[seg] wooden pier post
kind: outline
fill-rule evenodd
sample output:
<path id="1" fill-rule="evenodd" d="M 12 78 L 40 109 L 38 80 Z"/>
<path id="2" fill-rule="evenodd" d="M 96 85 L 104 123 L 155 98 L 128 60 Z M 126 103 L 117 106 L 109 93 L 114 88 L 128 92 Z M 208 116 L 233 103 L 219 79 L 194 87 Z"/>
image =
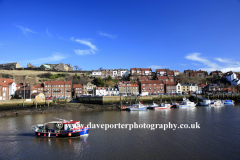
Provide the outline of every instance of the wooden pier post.
<path id="1" fill-rule="evenodd" d="M 36 103 L 36 109 L 37 107 L 37 101 L 35 101 Z"/>

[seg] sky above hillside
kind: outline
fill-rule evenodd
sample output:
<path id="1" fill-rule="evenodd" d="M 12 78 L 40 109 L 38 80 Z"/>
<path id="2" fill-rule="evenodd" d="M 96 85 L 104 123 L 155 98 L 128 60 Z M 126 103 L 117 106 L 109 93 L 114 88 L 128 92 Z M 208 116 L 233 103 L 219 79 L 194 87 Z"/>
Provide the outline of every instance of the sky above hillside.
<path id="1" fill-rule="evenodd" d="M 149 1 L 145 0 L 35 0 L 0 0 L 0 63 L 4 63 L 19 62 L 21 66 L 26 67 L 28 63 L 38 66 L 45 63 L 50 63 L 55 64 L 60 62 L 78 66 L 84 70 L 89 70 L 102 68 L 107 69 L 128 69 L 136 67 L 157 69 L 167 68 L 181 71 L 189 69 L 198 70 L 200 69 L 209 71 L 218 70 L 225 72 L 230 71 L 240 71 L 240 0 L 153 0 Z"/>

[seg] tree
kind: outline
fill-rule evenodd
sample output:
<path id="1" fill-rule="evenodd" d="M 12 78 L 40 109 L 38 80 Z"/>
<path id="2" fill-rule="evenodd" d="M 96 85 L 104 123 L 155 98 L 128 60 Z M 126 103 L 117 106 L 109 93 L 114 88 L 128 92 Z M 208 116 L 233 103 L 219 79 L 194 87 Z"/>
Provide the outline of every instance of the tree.
<path id="1" fill-rule="evenodd" d="M 79 67 L 76 65 L 74 66 L 75 70 L 79 70 Z"/>
<path id="2" fill-rule="evenodd" d="M 99 76 L 96 80 L 95 78 L 95 85 L 97 85 L 99 87 L 105 87 L 106 83 L 105 85 L 104 79 L 103 81 Z"/>
<path id="3" fill-rule="evenodd" d="M 112 81 L 113 80 L 111 76 L 109 75 L 107 80 L 110 81 Z"/>
<path id="4" fill-rule="evenodd" d="M 100 67 L 99 70 L 102 70 L 104 68 Z"/>
<path id="5" fill-rule="evenodd" d="M 206 77 L 207 75 L 208 77 L 208 72 L 207 71 L 204 73 Z"/>
<path id="6" fill-rule="evenodd" d="M 114 87 L 115 85 L 116 84 L 112 81 L 107 81 L 106 84 L 107 87 Z"/>

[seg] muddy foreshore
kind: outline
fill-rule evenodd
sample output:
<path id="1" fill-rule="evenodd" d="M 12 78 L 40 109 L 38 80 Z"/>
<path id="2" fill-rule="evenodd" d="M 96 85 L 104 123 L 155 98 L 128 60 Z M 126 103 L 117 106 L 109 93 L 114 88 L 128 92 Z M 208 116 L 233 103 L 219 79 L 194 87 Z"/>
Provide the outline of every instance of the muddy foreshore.
<path id="1" fill-rule="evenodd" d="M 37 108 L 34 106 L 30 106 L 23 108 L 16 108 L 16 107 L 11 110 L 4 111 L 0 111 L 0 117 L 10 116 L 14 116 L 32 114 L 38 114 L 53 113 L 62 112 L 81 111 L 98 111 L 113 110 L 117 110 L 117 105 L 113 104 L 114 105 L 108 105 L 90 104 L 82 104 L 78 103 L 74 104 L 72 103 L 69 103 L 65 104 L 61 104 L 48 107 L 46 106 L 42 106 Z"/>

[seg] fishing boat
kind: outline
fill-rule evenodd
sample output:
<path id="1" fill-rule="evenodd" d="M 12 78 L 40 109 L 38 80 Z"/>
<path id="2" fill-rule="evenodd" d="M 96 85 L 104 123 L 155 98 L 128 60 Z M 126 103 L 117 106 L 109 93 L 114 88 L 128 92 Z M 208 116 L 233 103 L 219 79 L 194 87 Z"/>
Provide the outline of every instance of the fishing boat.
<path id="1" fill-rule="evenodd" d="M 232 100 L 225 100 L 224 103 L 226 105 L 233 105 L 234 103 L 234 101 Z"/>
<path id="2" fill-rule="evenodd" d="M 155 109 L 155 107 L 159 106 L 159 105 L 153 102 L 150 106 L 147 107 L 147 109 Z"/>
<path id="3" fill-rule="evenodd" d="M 135 104 L 131 106 L 128 108 L 126 108 L 126 110 L 131 111 L 138 111 L 147 110 L 147 107 L 149 107 L 142 104 L 140 102 L 137 104 Z"/>
<path id="4" fill-rule="evenodd" d="M 188 98 L 187 100 L 184 96 L 182 103 L 181 103 L 175 107 L 180 108 L 185 108 L 190 107 L 194 107 L 197 105 L 193 102 L 191 102 Z"/>
<path id="5" fill-rule="evenodd" d="M 62 119 L 56 118 L 58 119 L 57 121 L 53 121 L 42 124 L 39 124 L 33 127 L 34 132 L 35 130 L 35 135 L 38 137 L 75 137 L 79 136 L 88 135 L 89 129 L 89 127 L 85 127 L 80 124 L 80 121 L 76 121 L 70 120 L 70 121 Z"/>
<path id="6" fill-rule="evenodd" d="M 172 105 L 167 103 L 164 103 L 160 104 L 160 105 L 155 107 L 155 109 L 167 109 L 171 107 Z"/>
<path id="7" fill-rule="evenodd" d="M 211 102 L 210 106 L 223 106 L 224 104 L 225 103 L 221 100 L 212 100 L 212 104 Z"/>
<path id="8" fill-rule="evenodd" d="M 202 100 L 204 101 L 199 104 L 202 106 L 209 106 L 212 102 L 212 101 L 208 99 L 204 99 L 206 100 Z"/>

